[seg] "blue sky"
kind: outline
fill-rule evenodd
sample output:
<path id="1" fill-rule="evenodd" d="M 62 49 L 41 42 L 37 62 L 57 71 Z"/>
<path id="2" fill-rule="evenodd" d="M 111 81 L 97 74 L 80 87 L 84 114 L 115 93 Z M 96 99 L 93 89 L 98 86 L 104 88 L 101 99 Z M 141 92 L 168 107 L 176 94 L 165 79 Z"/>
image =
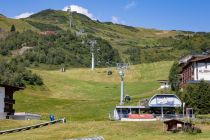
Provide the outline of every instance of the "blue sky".
<path id="1" fill-rule="evenodd" d="M 70 5 L 74 5 L 74 9 L 81 11 L 88 15 L 94 19 L 98 19 L 101 21 L 112 21 L 118 23 L 139 27 L 153 28 L 160 29 L 172 30 L 174 29 L 179 30 L 202 31 L 210 32 L 210 0 L 1 0 L 0 5 L 0 13 L 13 18 L 23 13 L 30 15 L 30 14 L 38 12 L 42 10 L 52 8 L 50 9 L 62 10 L 66 6 Z"/>

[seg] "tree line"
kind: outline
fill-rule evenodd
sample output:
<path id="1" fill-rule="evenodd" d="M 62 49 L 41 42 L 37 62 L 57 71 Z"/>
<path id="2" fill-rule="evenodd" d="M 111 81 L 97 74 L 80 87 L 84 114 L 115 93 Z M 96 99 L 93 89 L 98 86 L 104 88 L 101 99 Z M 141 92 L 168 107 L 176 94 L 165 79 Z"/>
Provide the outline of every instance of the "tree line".
<path id="1" fill-rule="evenodd" d="M 121 61 L 118 51 L 111 46 L 108 42 L 100 38 L 97 38 L 89 35 L 85 36 L 81 36 L 79 37 L 70 31 L 65 32 L 63 31 L 58 32 L 54 35 L 41 35 L 35 32 L 30 31 L 26 31 L 22 33 L 15 32 L 10 34 L 5 40 L 0 42 L 0 52 L 2 55 L 9 56 L 11 55 L 12 50 L 21 49 L 23 46 L 32 47 L 34 48 L 25 52 L 24 55 L 18 57 L 19 60 L 28 66 L 34 64 L 38 65 L 41 64 L 62 65 L 71 66 L 79 66 L 86 67 L 90 66 L 91 58 L 90 47 L 89 40 L 96 40 L 97 42 L 94 50 L 95 54 L 96 66 L 100 67 L 108 65 L 112 66 Z"/>

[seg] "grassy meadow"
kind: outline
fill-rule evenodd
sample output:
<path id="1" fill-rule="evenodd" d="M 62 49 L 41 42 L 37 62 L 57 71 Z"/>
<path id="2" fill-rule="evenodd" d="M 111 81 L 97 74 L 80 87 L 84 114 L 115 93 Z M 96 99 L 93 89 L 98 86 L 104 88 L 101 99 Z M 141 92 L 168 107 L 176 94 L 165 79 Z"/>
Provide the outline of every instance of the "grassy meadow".
<path id="1" fill-rule="evenodd" d="M 69 120 L 76 121 L 86 120 L 84 121 L 101 120 L 107 120 L 109 112 L 119 103 L 120 91 L 120 79 L 117 72 L 116 68 L 111 68 L 113 71 L 113 75 L 109 76 L 108 77 L 107 72 L 108 68 L 98 68 L 94 71 L 92 71 L 88 68 L 70 68 L 65 72 L 61 72 L 58 70 L 48 71 L 50 70 L 41 70 L 33 69 L 32 71 L 40 75 L 44 80 L 45 85 L 42 87 L 27 87 L 26 89 L 15 94 L 15 98 L 17 101 L 14 108 L 18 111 L 31 112 L 38 113 L 42 115 L 44 119 L 48 119 L 50 113 L 54 113 L 56 117 L 65 117 Z M 156 80 L 161 79 L 166 79 L 168 75 L 168 72 L 173 62 L 169 61 L 170 62 L 164 61 L 166 62 L 161 62 L 131 66 L 128 70 L 125 71 L 125 93 L 131 96 L 133 101 L 129 104 L 133 104 L 136 105 L 140 98 L 151 97 L 155 92 L 156 94 L 159 84 Z"/>
<path id="2" fill-rule="evenodd" d="M 48 70 L 32 69 L 33 72 L 38 74 L 43 78 L 45 85 L 41 87 L 28 87 L 24 90 L 16 93 L 15 96 L 16 101 L 15 108 L 16 112 L 28 112 L 42 114 L 42 120 L 38 121 L 20 121 L 4 120 L 0 121 L 0 130 L 33 124 L 39 122 L 49 120 L 49 113 L 55 114 L 55 118 L 60 118 L 64 117 L 68 120 L 66 124 L 58 124 L 41 128 L 28 131 L 0 136 L 0 139 L 4 140 L 17 139 L 48 139 L 50 140 L 65 139 L 80 137 L 102 136 L 107 140 L 140 140 L 138 139 L 148 140 L 152 139 L 155 140 L 160 139 L 165 140 L 186 139 L 190 139 L 194 140 L 199 139 L 206 140 L 210 138 L 210 126 L 206 125 L 199 125 L 202 129 L 203 133 L 197 135 L 181 134 L 171 134 L 163 131 L 163 124 L 160 122 L 116 122 L 108 120 L 108 113 L 119 103 L 120 89 L 120 79 L 115 68 L 111 68 L 114 74 L 108 77 L 107 72 L 108 68 L 97 68 L 94 72 L 87 68 L 70 68 L 65 72 L 61 72 L 57 70 L 50 71 Z M 125 72 L 125 94 L 131 95 L 132 99 L 130 104 L 137 105 L 139 99 L 150 97 L 154 94 L 161 91 L 158 91 L 159 83 L 155 80 L 162 79 L 166 79 L 168 75 L 171 66 L 173 62 L 168 61 L 136 65 L 132 66 L 127 70 Z"/>

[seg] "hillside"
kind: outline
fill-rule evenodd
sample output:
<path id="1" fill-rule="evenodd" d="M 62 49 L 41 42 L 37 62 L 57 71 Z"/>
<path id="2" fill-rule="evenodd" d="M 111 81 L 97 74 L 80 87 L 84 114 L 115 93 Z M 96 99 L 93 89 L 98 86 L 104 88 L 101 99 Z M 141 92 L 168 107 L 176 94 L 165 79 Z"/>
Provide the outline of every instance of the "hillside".
<path id="1" fill-rule="evenodd" d="M 161 57 L 164 52 L 168 52 L 172 47 L 158 47 L 156 50 L 156 46 L 160 46 L 166 42 L 160 41 L 160 39 L 171 37 L 181 34 L 185 34 L 184 32 L 178 31 L 164 31 L 152 29 L 137 28 L 123 25 L 115 24 L 108 22 L 104 22 L 96 21 L 92 20 L 84 15 L 74 12 L 73 11 L 72 16 L 73 26 L 71 30 L 78 32 L 82 31 L 86 34 L 89 34 L 107 40 L 112 46 L 118 50 L 120 55 L 123 60 L 135 64 L 140 62 L 140 58 L 142 62 L 153 62 L 153 60 L 159 61 L 160 60 L 172 60 L 177 57 L 177 51 L 172 51 L 169 56 L 156 60 L 157 57 Z M 4 30 L 9 31 L 13 23 L 16 27 L 17 31 L 21 32 L 25 30 L 42 31 L 51 30 L 56 31 L 65 30 L 69 29 L 69 17 L 67 12 L 48 9 L 40 12 L 29 17 L 30 18 L 15 20 L 17 19 L 0 18 L 1 22 L 0 23 L 0 28 Z M 126 53 L 131 52 L 129 48 L 133 49 L 140 48 L 142 52 L 141 55 L 138 53 Z M 148 54 L 156 52 L 156 57 L 149 59 L 154 55 L 148 56 L 143 54 Z M 133 60 L 132 56 L 138 57 L 139 59 Z"/>
<path id="2" fill-rule="evenodd" d="M 0 29 L 6 31 L 10 31 L 12 25 L 14 24 L 16 26 L 16 30 L 19 31 L 29 30 L 29 29 L 31 30 L 38 31 L 37 29 L 26 22 L 22 21 L 24 20 L 19 19 L 15 19 L 7 18 L 4 16 L 0 16 Z"/>
<path id="3" fill-rule="evenodd" d="M 72 13 L 72 29 L 69 28 L 69 18 L 68 13 L 63 11 L 57 10 L 47 9 L 33 15 L 25 19 L 15 20 L 16 19 L 0 18 L 1 22 L 0 23 L 0 28 L 4 30 L 9 31 L 12 24 L 16 26 L 17 31 L 23 32 L 25 30 L 32 30 L 36 32 L 44 31 L 51 30 L 49 31 L 65 32 L 68 30 L 70 30 L 78 35 L 89 35 L 102 38 L 103 39 L 110 43 L 111 46 L 118 50 L 120 56 L 123 61 L 133 64 L 137 64 L 147 62 L 153 62 L 170 60 L 172 61 L 186 54 L 193 53 L 200 53 L 209 49 L 210 49 L 210 33 L 198 33 L 183 31 L 170 31 L 151 29 L 140 28 L 110 23 L 112 22 L 101 22 L 97 20 L 92 20 L 86 16 L 75 12 Z"/>
<path id="4" fill-rule="evenodd" d="M 116 70 L 113 66 L 113 75 L 109 76 L 107 74 L 107 68 L 99 68 L 92 72 L 89 68 L 70 68 L 65 72 L 61 72 L 58 70 L 48 70 L 32 69 L 33 72 L 41 76 L 45 85 L 41 87 L 37 87 L 28 86 L 25 90 L 15 94 L 16 103 L 14 108 L 19 112 L 32 112 L 41 114 L 43 117 L 43 119 L 48 119 L 48 115 L 51 113 L 55 114 L 56 117 L 65 117 L 69 120 L 76 121 L 87 120 L 85 121 L 96 120 L 108 120 L 108 113 L 112 110 L 115 105 L 119 103 L 120 87 L 120 79 Z M 156 80 L 160 79 L 164 79 L 168 77 L 169 70 L 173 62 L 169 61 L 161 62 L 148 64 L 144 64 L 132 66 L 125 72 L 125 94 L 132 96 L 132 101 L 130 104 L 136 105 L 140 99 L 151 96 L 158 91 L 159 84 Z M 165 70 L 159 70 L 164 66 Z"/>
<path id="5" fill-rule="evenodd" d="M 73 30 L 80 31 L 81 29 L 85 31 L 85 33 L 87 33 L 91 34 L 95 36 L 99 36 L 106 40 L 110 42 L 112 46 L 118 50 L 124 60 L 127 58 L 128 59 L 131 54 L 128 54 L 122 53 L 128 50 L 126 49 L 133 47 L 142 48 L 146 46 L 148 46 L 152 47 L 162 45 L 160 44 L 159 43 L 159 39 L 167 37 L 171 37 L 175 36 L 179 34 L 184 34 L 184 33 L 176 31 L 164 31 L 151 29 L 137 28 L 123 25 L 115 24 L 108 22 L 102 23 L 104 22 L 96 21 L 92 20 L 84 15 L 73 12 L 72 14 L 73 26 Z M 50 24 L 50 28 L 55 28 L 64 30 L 69 29 L 69 17 L 67 13 L 63 11 L 58 11 L 52 10 L 48 9 L 50 10 L 45 10 L 33 15 L 25 20 L 25 21 L 38 28 L 42 30 L 44 30 L 45 29 L 41 28 L 40 27 L 42 23 L 42 26 L 46 26 L 45 30 L 48 29 L 48 28 Z M 162 51 L 165 51 L 165 48 L 163 48 Z M 136 56 L 139 57 L 141 56 Z"/>
<path id="6" fill-rule="evenodd" d="M 4 16 L 4 15 L 0 13 L 0 17 L 6 18 L 6 16 Z"/>

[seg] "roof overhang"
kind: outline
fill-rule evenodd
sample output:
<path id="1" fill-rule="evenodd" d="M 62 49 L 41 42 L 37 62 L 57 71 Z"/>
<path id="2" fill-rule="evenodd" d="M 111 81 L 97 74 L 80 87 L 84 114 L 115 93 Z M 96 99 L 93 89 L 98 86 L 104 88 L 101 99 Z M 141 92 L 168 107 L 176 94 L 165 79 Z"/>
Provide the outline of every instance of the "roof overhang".
<path id="1" fill-rule="evenodd" d="M 182 105 L 182 103 L 180 99 L 174 94 L 157 94 L 153 96 L 149 101 L 148 106 L 151 107 L 181 107 Z"/>
<path id="2" fill-rule="evenodd" d="M 132 109 L 140 109 L 149 108 L 145 106 L 117 106 L 114 108 L 119 109 L 123 109 L 127 108 Z"/>
<path id="3" fill-rule="evenodd" d="M 6 89 L 10 89 L 14 91 L 23 90 L 25 88 L 23 87 L 17 87 L 9 85 L 4 84 L 0 84 L 0 87 L 5 87 Z"/>

